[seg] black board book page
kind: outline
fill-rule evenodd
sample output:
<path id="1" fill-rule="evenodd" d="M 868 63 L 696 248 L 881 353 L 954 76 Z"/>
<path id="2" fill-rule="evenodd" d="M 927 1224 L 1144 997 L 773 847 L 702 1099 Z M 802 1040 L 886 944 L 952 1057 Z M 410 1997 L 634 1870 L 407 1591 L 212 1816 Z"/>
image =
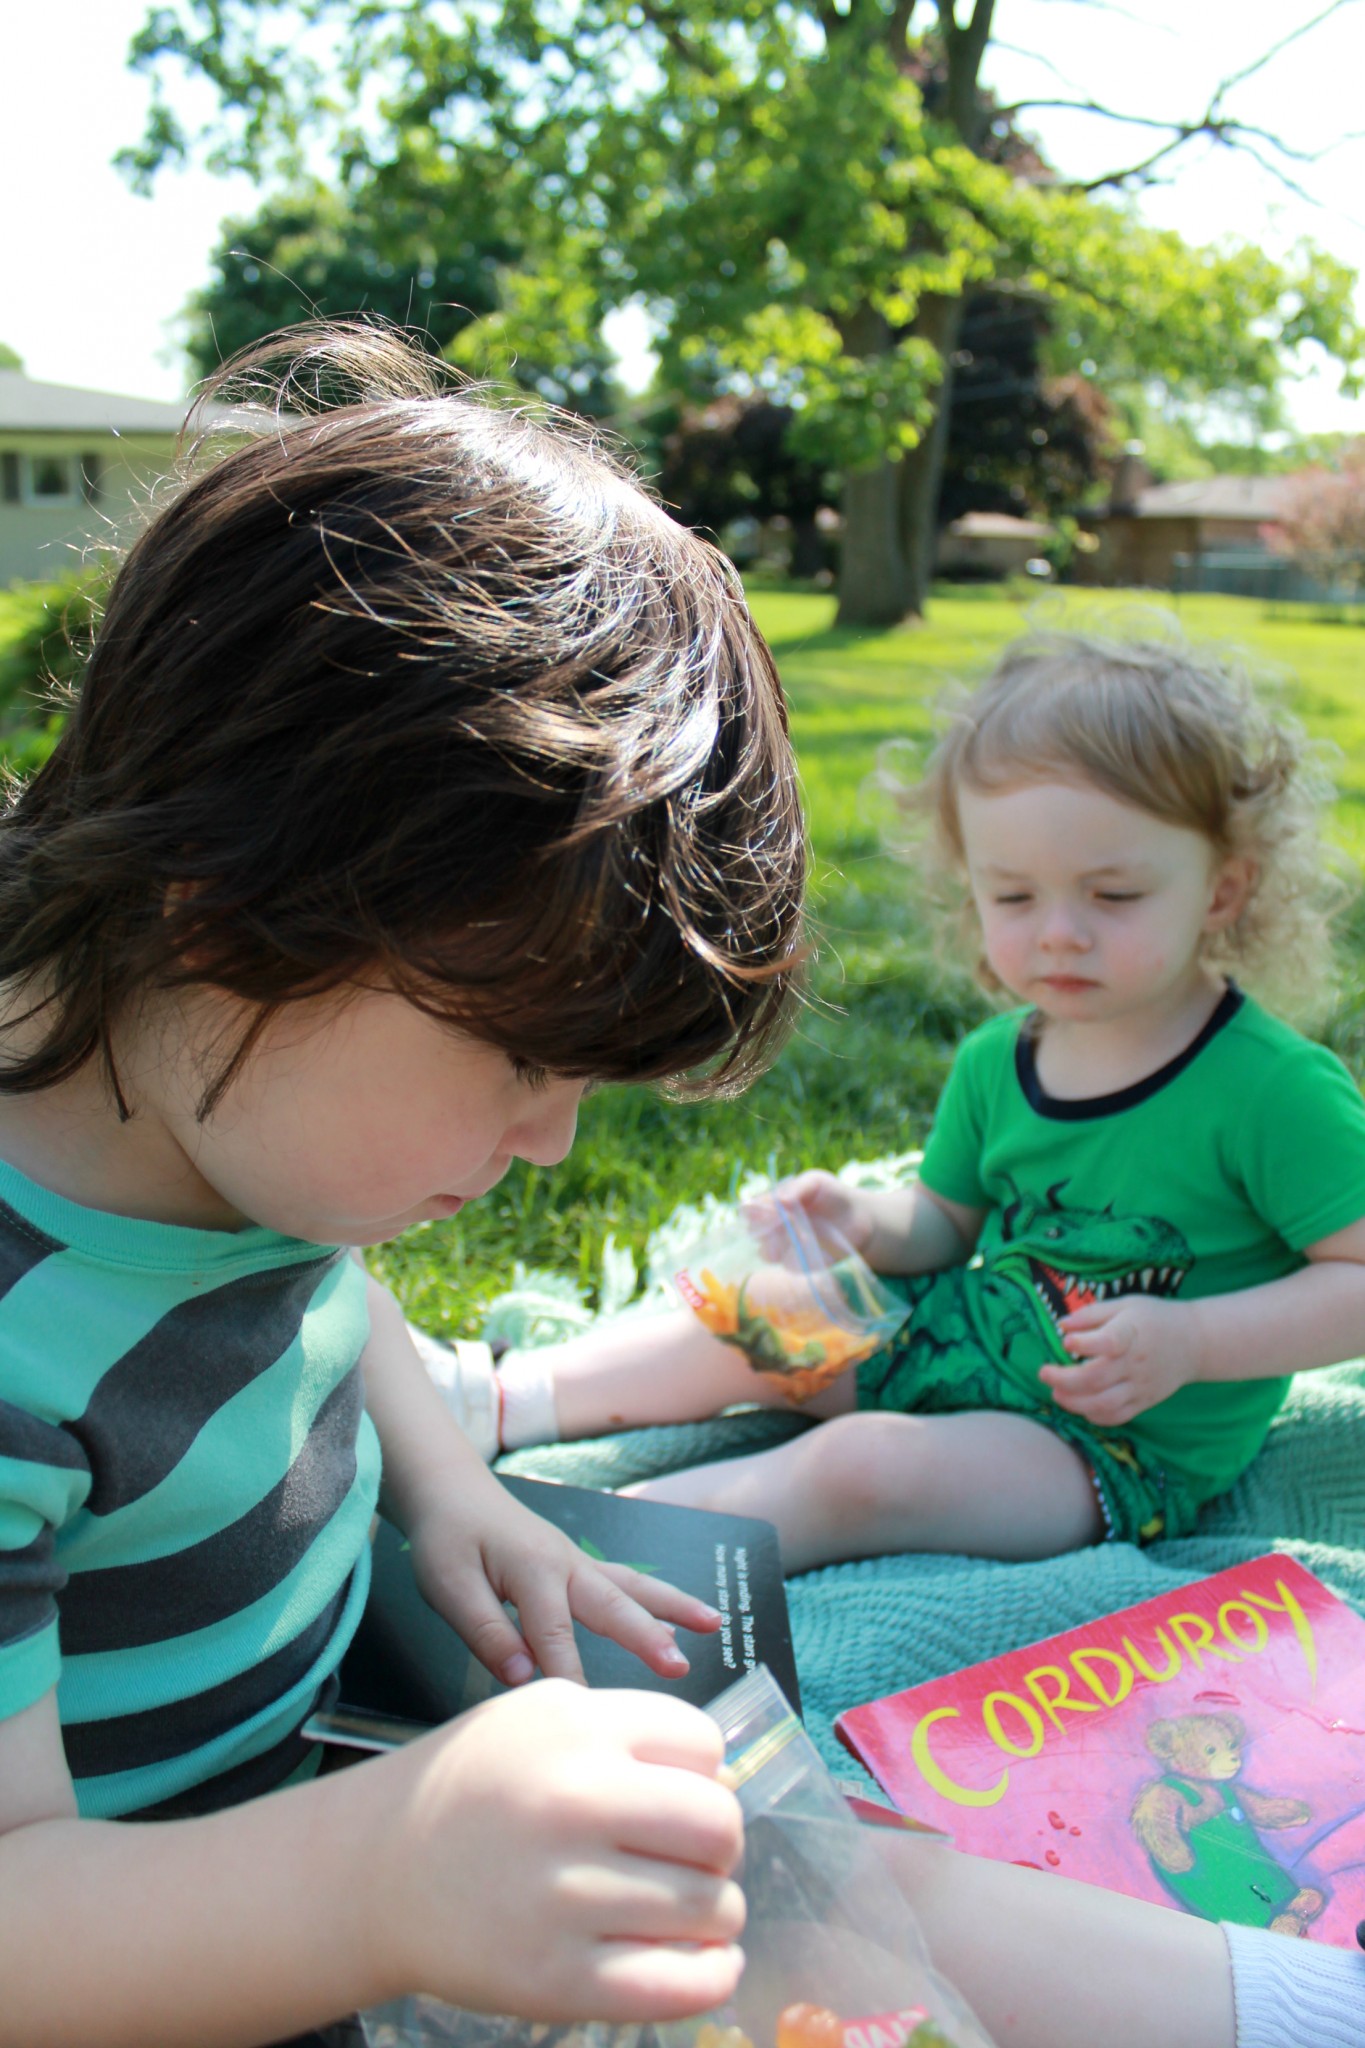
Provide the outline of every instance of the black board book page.
<path id="1" fill-rule="evenodd" d="M 799 1693 L 776 1529 L 767 1522 L 548 1482 L 503 1476 L 499 1481 L 529 1508 L 562 1529 L 593 1558 L 627 1564 L 665 1579 L 721 1611 L 722 1627 L 712 1635 L 678 1632 L 691 1669 L 682 1679 L 662 1679 L 622 1647 L 578 1626 L 577 1641 L 588 1685 L 663 1691 L 703 1706 L 745 1673 L 764 1663 L 799 1713 Z M 387 1747 L 507 1689 L 474 1659 L 457 1633 L 428 1605 L 417 1588 L 406 1542 L 395 1526 L 381 1519 L 373 1546 L 371 1590 L 361 1627 L 341 1666 L 339 1701 L 333 1713 L 317 1716 L 304 1732 L 356 1747 Z"/>

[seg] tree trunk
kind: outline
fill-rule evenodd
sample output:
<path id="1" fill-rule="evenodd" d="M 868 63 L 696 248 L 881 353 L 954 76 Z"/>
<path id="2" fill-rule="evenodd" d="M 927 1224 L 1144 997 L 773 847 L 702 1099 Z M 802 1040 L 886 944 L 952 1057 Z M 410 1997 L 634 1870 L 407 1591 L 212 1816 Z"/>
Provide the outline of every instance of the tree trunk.
<path id="1" fill-rule="evenodd" d="M 789 573 L 794 579 L 810 581 L 827 566 L 827 540 L 813 516 L 793 519 Z"/>
<path id="2" fill-rule="evenodd" d="M 837 624 L 856 626 L 885 626 L 903 619 L 909 602 L 909 585 L 901 535 L 899 461 L 884 460 L 869 468 L 845 474 L 841 505 L 843 520 L 839 563 Z M 866 304 L 841 324 L 843 343 L 849 355 L 867 357 L 885 353 L 892 345 L 889 325 L 882 313 Z"/>
<path id="3" fill-rule="evenodd" d="M 874 468 L 850 473 L 844 479 L 842 493 L 843 526 L 840 549 L 837 624 L 858 626 L 883 626 L 898 623 L 910 608 L 910 587 L 900 534 L 900 501 L 901 464 L 885 461 Z"/>
<path id="4" fill-rule="evenodd" d="M 906 577 L 907 609 L 922 617 L 928 599 L 936 555 L 939 499 L 948 439 L 953 376 L 952 357 L 960 331 L 964 302 L 960 297 L 931 296 L 922 301 L 915 323 L 915 332 L 930 340 L 938 351 L 944 367 L 936 398 L 934 422 L 900 465 L 900 537 Z"/>
<path id="5" fill-rule="evenodd" d="M 947 442 L 953 352 L 961 325 L 962 298 L 931 295 L 922 300 L 912 330 L 934 343 L 943 364 L 934 419 L 919 444 L 903 458 L 846 478 L 843 493 L 843 535 L 840 565 L 838 623 L 881 626 L 924 613 L 932 577 L 937 535 L 937 510 Z M 939 0 L 940 27 L 947 59 L 949 120 L 970 150 L 980 150 L 987 113 L 978 85 L 980 63 L 989 39 L 995 0 L 976 0 L 969 20 L 959 27 L 953 0 Z M 889 349 L 893 340 L 884 317 L 867 305 L 847 323 L 843 339 L 850 353 L 868 355 Z M 914 5 L 901 0 L 888 23 L 893 61 L 901 62 Z M 894 519 L 894 533 L 887 530 L 888 516 Z"/>

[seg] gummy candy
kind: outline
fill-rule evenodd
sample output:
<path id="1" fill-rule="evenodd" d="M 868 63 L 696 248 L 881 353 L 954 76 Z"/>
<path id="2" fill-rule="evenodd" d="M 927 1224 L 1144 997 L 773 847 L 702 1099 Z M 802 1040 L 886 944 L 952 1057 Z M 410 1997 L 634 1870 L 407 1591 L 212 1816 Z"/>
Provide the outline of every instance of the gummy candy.
<path id="1" fill-rule="evenodd" d="M 720 2025 L 712 2021 L 706 2021 L 699 2027 L 694 2048 L 754 2048 L 754 2044 L 737 2025 Z"/>
<path id="2" fill-rule="evenodd" d="M 776 2027 L 775 2048 L 843 2048 L 844 2030 L 842 2019 L 830 2009 L 803 2002 L 786 2007 L 779 2015 Z"/>

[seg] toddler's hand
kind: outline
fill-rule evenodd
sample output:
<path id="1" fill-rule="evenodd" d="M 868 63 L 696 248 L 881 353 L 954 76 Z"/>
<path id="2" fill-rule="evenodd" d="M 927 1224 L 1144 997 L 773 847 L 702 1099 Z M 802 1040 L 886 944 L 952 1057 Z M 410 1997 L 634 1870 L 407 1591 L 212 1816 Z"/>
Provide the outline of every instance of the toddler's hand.
<path id="1" fill-rule="evenodd" d="M 539 2021 L 659 2021 L 700 2012 L 729 1998 L 743 1964 L 736 1942 L 745 1919 L 742 1893 L 730 1877 L 743 1846 L 739 1802 L 715 1780 L 723 1754 L 719 1729 L 699 1710 L 662 1695 L 581 1689 L 548 1680 L 487 1704 L 382 1763 L 381 1847 L 362 1884 L 381 1920 L 382 1968 L 394 1994 L 420 1990 L 472 2009 L 513 2013 Z"/>
<path id="2" fill-rule="evenodd" d="M 1062 1318 L 1059 1325 L 1066 1348 L 1080 1363 L 1075 1366 L 1044 1366 L 1039 1377 L 1050 1387 L 1058 1405 L 1102 1427 L 1116 1427 L 1162 1401 L 1200 1374 L 1199 1327 L 1192 1306 L 1134 1294 L 1092 1304 Z"/>
<path id="3" fill-rule="evenodd" d="M 798 1174 L 778 1183 L 770 1195 L 759 1197 L 745 1205 L 745 1217 L 769 1254 L 780 1257 L 787 1249 L 787 1239 L 773 1208 L 773 1194 L 789 1206 L 803 1209 L 815 1225 L 828 1224 L 853 1251 L 863 1251 L 873 1232 L 873 1218 L 862 1191 L 848 1186 L 828 1171 L 816 1169 Z"/>
<path id="4" fill-rule="evenodd" d="M 482 1663 L 506 1684 L 524 1683 L 537 1665 L 548 1676 L 583 1680 L 573 1629 L 574 1620 L 623 1645 L 663 1677 L 680 1677 L 689 1667 L 669 1625 L 710 1633 L 721 1623 L 717 1611 L 669 1584 L 621 1565 L 594 1561 L 565 1534 L 524 1507 L 488 1474 L 428 1508 L 408 1529 L 417 1581 L 429 1603 L 455 1627 Z M 504 1601 L 515 1606 L 521 1628 L 505 1613 Z"/>

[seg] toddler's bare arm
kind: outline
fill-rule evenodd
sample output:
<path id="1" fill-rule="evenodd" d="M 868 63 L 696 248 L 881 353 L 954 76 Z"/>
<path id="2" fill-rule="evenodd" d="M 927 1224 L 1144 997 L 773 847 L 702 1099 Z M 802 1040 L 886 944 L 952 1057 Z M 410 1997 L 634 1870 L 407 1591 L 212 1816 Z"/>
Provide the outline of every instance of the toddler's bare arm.
<path id="1" fill-rule="evenodd" d="M 1060 1324 L 1076 1366 L 1047 1366 L 1040 1372 L 1059 1404 L 1104 1427 L 1117 1427 L 1190 1383 L 1256 1379 L 1316 1368 L 1360 1355 L 1365 1349 L 1365 1223 L 1364 1219 L 1307 1247 L 1308 1264 L 1297 1272 L 1249 1289 L 1188 1302 L 1164 1301 L 1148 1296 L 1122 1296 L 1075 1311 Z"/>

